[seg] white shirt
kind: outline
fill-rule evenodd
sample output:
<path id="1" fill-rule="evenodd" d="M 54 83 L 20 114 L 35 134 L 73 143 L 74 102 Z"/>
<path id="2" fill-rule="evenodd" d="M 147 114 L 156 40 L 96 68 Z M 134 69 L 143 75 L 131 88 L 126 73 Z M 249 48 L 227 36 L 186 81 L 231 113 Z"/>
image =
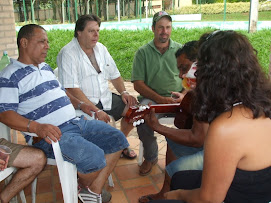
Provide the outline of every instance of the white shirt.
<path id="1" fill-rule="evenodd" d="M 57 56 L 58 74 L 59 81 L 60 81 L 64 88 L 80 88 L 89 100 L 96 105 L 101 101 L 104 110 L 110 110 L 112 105 L 112 94 L 109 88 L 108 84 L 108 80 L 112 80 L 120 77 L 120 73 L 112 57 L 109 53 L 106 47 L 102 44 L 98 42 L 93 49 L 97 63 L 101 71 L 100 73 L 97 72 L 90 61 L 88 57 L 82 49 L 76 37 L 64 47 L 63 47 Z"/>

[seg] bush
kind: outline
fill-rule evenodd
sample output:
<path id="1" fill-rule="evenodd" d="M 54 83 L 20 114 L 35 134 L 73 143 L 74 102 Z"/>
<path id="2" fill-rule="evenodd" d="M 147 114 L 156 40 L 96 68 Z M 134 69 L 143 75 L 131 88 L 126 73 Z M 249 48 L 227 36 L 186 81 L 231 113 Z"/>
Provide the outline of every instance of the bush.
<path id="1" fill-rule="evenodd" d="M 179 9 L 174 9 L 174 14 L 195 14 L 199 13 L 206 14 L 219 14 L 224 12 L 224 3 L 215 3 L 213 4 L 206 4 L 198 5 L 186 6 Z M 226 13 L 248 13 L 250 10 L 250 3 L 248 2 L 239 2 L 237 3 L 226 3 Z M 271 4 L 270 0 L 265 2 L 260 2 L 259 5 L 259 11 L 271 11 Z M 168 14 L 173 14 L 173 10 L 167 10 Z"/>

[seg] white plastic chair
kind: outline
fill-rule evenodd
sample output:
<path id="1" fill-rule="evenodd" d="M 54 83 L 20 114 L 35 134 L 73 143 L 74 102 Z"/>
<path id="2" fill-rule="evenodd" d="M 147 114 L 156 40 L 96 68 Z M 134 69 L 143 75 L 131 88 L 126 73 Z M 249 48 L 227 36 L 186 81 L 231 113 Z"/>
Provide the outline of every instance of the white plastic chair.
<path id="1" fill-rule="evenodd" d="M 63 159 L 60 147 L 58 142 L 52 142 L 52 145 L 54 153 L 55 159 L 47 158 L 47 164 L 50 165 L 56 165 L 58 170 L 59 177 L 61 185 L 63 197 L 65 203 L 73 203 L 78 202 L 78 198 L 77 175 L 77 171 L 76 166 L 71 163 L 68 162 Z M 36 196 L 37 178 L 33 181 L 32 186 L 32 203 L 35 203 Z"/>
<path id="2" fill-rule="evenodd" d="M 2 180 L 6 180 L 5 181 L 6 186 L 12 178 L 12 174 L 16 172 L 17 169 L 14 167 L 9 167 L 4 170 L 5 171 L 0 171 L 0 183 Z M 10 128 L 2 123 L 0 123 L 0 136 L 1 138 L 5 138 L 6 140 L 11 141 L 11 139 Z M 20 196 L 22 203 L 26 203 L 26 200 L 25 195 L 23 190 L 19 193 L 20 195 Z M 16 196 L 9 202 L 17 202 L 17 198 Z M 17 143 L 17 138 L 16 141 L 15 143 Z"/>
<path id="3" fill-rule="evenodd" d="M 56 163 L 57 166 L 60 179 L 61 185 L 64 201 L 66 203 L 73 203 L 78 202 L 78 196 L 77 177 L 77 171 L 76 166 L 71 163 L 68 162 L 63 159 L 59 144 L 58 142 L 53 142 L 52 145 L 55 157 L 55 159 L 47 159 L 47 164 L 48 164 L 52 165 Z"/>
<path id="4" fill-rule="evenodd" d="M 174 119 L 176 118 L 173 117 L 162 117 L 158 119 L 159 123 L 169 125 L 174 123 Z M 141 166 L 143 162 L 143 155 L 144 149 L 142 141 L 140 141 L 139 150 L 138 161 L 138 165 Z"/>

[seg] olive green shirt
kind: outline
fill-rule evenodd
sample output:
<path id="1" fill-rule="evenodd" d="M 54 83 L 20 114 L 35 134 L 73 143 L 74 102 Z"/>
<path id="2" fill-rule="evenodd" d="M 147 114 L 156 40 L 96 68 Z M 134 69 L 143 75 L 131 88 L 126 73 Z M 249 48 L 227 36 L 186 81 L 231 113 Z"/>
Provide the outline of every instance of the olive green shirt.
<path id="1" fill-rule="evenodd" d="M 172 91 L 180 92 L 182 89 L 182 81 L 179 77 L 179 71 L 177 67 L 177 63 L 175 55 L 176 52 L 182 45 L 170 39 L 170 45 L 168 50 L 163 54 L 160 53 L 155 46 L 153 40 L 147 44 L 139 48 L 135 55 L 133 63 L 132 75 L 131 82 L 138 80 L 144 81 L 145 84 L 157 93 L 162 96 L 170 97 Z"/>

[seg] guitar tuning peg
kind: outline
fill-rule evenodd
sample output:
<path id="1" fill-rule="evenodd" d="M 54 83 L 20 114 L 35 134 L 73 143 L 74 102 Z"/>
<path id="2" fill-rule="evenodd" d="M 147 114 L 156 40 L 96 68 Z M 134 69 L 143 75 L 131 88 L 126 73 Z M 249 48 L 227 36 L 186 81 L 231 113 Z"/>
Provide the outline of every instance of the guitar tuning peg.
<path id="1" fill-rule="evenodd" d="M 137 122 L 135 122 L 137 121 L 133 122 L 133 126 L 136 127 L 137 126 Z"/>
<path id="2" fill-rule="evenodd" d="M 139 119 L 136 123 L 138 125 L 142 124 L 141 123 Z"/>
<path id="3" fill-rule="evenodd" d="M 142 119 L 140 121 L 142 125 L 144 123 L 144 119 Z"/>
<path id="4" fill-rule="evenodd" d="M 142 110 L 146 110 L 147 108 L 148 107 L 144 106 L 143 105 Z"/>
<path id="5" fill-rule="evenodd" d="M 147 109 L 150 109 L 150 106 L 147 105 L 147 107 L 146 105 Z"/>

